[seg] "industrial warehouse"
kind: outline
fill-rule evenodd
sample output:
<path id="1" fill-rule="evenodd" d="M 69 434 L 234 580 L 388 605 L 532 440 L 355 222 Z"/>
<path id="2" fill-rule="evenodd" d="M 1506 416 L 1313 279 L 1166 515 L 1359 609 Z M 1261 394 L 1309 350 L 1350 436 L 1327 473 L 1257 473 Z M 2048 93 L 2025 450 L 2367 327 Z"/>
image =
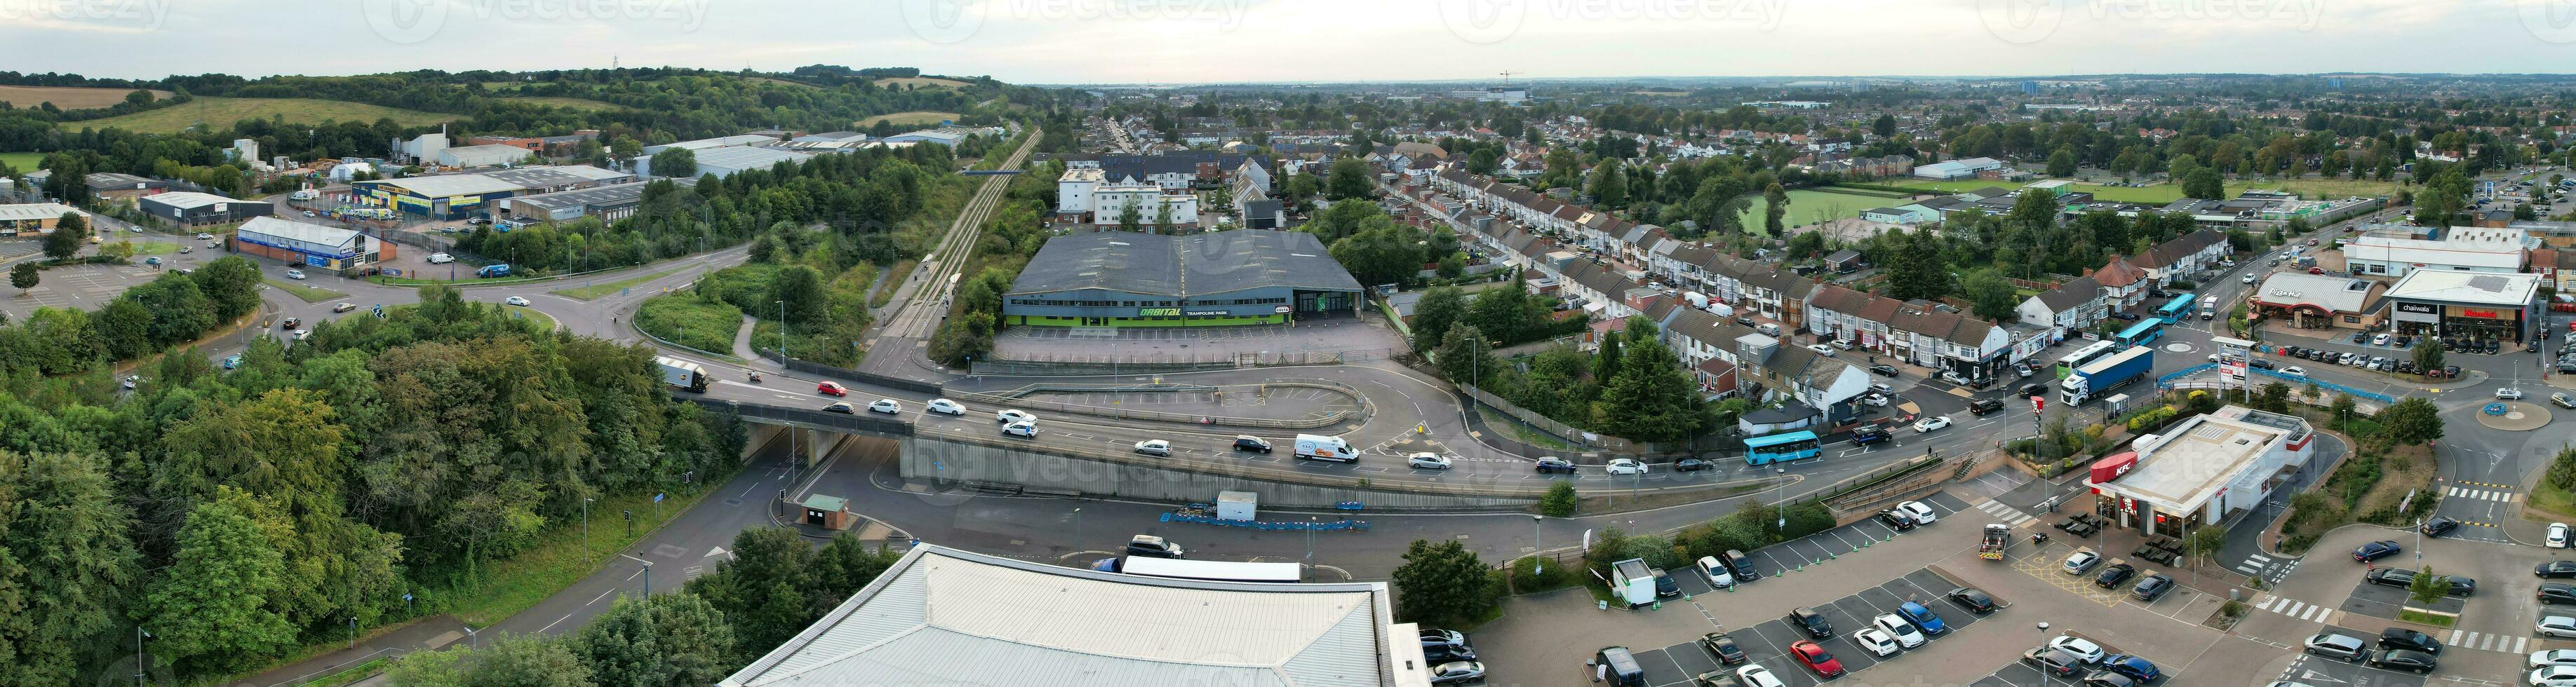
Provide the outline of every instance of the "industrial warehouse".
<path id="1" fill-rule="evenodd" d="M 233 246 L 241 252 L 305 267 L 328 270 L 349 270 L 359 268 L 394 257 L 394 244 L 352 230 L 304 223 L 271 217 L 258 217 L 241 225 L 232 238 Z"/>
<path id="2" fill-rule="evenodd" d="M 455 219 L 486 212 L 504 200 L 513 197 L 588 189 L 635 179 L 633 174 L 589 166 L 538 166 L 463 174 L 420 176 L 357 182 L 353 184 L 352 196 L 373 207 L 388 207 L 403 213 L 439 219 Z"/>
<path id="3" fill-rule="evenodd" d="M 1010 325 L 1164 327 L 1276 324 L 1311 316 L 1354 314 L 1362 301 L 1361 287 L 1312 234 L 1247 229 L 1180 236 L 1122 232 L 1076 234 L 1052 238 L 1032 259 L 1005 295 L 1004 322 Z"/>

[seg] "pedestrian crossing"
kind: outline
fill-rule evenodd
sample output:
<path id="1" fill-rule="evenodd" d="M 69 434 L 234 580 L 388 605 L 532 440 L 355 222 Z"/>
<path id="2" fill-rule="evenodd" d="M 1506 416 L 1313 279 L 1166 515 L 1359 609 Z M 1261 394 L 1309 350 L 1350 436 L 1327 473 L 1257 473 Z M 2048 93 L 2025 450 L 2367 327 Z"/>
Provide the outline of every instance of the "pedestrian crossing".
<path id="1" fill-rule="evenodd" d="M 2453 498 L 2462 498 L 2495 501 L 2505 503 L 2512 503 L 2516 495 L 2511 492 L 2497 490 L 2460 487 L 2449 487 L 2446 494 Z"/>
<path id="2" fill-rule="evenodd" d="M 2008 505 L 1990 499 L 1976 504 L 1975 508 L 1996 518 L 2001 522 L 2014 527 L 2018 527 L 2037 519 Z"/>
<path id="3" fill-rule="evenodd" d="M 2262 554 L 2252 554 L 2245 560 L 2234 566 L 2235 570 L 2250 577 L 2260 578 L 2276 583 L 2297 567 L 2302 559 L 2291 559 L 2285 564 L 2281 564 L 2276 568 L 2272 567 L 2277 563 L 2272 557 Z"/>
<path id="4" fill-rule="evenodd" d="M 2531 638 L 2527 636 L 2512 636 L 2453 630 L 2443 643 L 2450 647 L 2517 654 L 2525 654 Z"/>
<path id="5" fill-rule="evenodd" d="M 2270 596 L 2261 600 L 2256 604 L 2256 608 L 2312 622 L 2325 620 L 2334 610 L 2330 607 L 2310 604 L 2285 597 Z"/>

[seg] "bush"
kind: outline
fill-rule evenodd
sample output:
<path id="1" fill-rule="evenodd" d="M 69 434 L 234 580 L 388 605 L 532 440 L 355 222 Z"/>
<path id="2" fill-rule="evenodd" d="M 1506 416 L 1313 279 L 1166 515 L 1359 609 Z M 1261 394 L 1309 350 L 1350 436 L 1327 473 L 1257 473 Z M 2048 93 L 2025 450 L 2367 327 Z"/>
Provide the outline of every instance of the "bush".
<path id="1" fill-rule="evenodd" d="M 1820 501 L 1808 501 L 1787 508 L 1784 514 L 1788 524 L 1782 533 L 1783 540 L 1791 540 L 1832 529 L 1836 525 L 1835 519 L 1829 509 Z"/>
<path id="2" fill-rule="evenodd" d="M 1571 517 L 1579 511 L 1580 499 L 1572 483 L 1564 481 L 1555 481 L 1540 501 L 1539 508 L 1541 514 L 1551 517 Z"/>
<path id="3" fill-rule="evenodd" d="M 1516 558 L 1510 565 L 1510 589 L 1523 594 L 1574 586 L 1579 580 L 1572 572 L 1573 566 L 1562 563 L 1553 563 L 1542 567 L 1538 566 L 1540 559 L 1535 556 Z"/>

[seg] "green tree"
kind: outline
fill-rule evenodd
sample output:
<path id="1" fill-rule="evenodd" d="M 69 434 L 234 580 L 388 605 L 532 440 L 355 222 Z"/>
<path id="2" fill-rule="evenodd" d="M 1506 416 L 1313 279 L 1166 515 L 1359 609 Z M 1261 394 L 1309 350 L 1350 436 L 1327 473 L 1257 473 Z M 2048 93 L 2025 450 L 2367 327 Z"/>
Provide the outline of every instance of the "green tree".
<path id="1" fill-rule="evenodd" d="M 440 651 L 413 651 L 393 661 L 386 669 L 385 675 L 387 683 L 400 687 L 463 687 L 467 685 L 475 652 L 466 646 Z"/>
<path id="2" fill-rule="evenodd" d="M 96 334 L 105 346 L 109 356 L 117 361 L 139 357 L 150 350 L 154 341 L 152 329 L 153 315 L 144 305 L 131 298 L 118 298 L 101 308 L 97 316 L 92 319 L 92 325 L 98 330 Z"/>
<path id="3" fill-rule="evenodd" d="M 2337 394 L 2329 407 L 2329 413 L 2336 418 L 2340 418 L 2350 415 L 2355 409 L 2355 402 L 2349 394 Z"/>
<path id="4" fill-rule="evenodd" d="M 793 528 L 765 527 L 745 530 L 734 537 L 734 558 L 719 564 L 715 572 L 687 582 L 686 590 L 703 598 L 731 624 L 738 645 L 747 649 L 773 647 L 794 636 L 827 610 L 828 596 L 817 594 L 816 585 L 820 580 L 812 572 L 815 551 Z"/>
<path id="5" fill-rule="evenodd" d="M 1443 342 L 1447 331 L 1466 314 L 1468 305 L 1463 291 L 1456 287 L 1442 286 L 1427 290 L 1416 304 L 1410 325 L 1414 334 L 1414 346 L 1417 351 L 1429 351 Z"/>
<path id="6" fill-rule="evenodd" d="M 292 537 L 291 527 L 272 504 L 227 486 L 219 488 L 214 497 L 191 511 L 176 538 L 170 569 L 152 584 L 135 615 L 135 622 L 151 628 L 158 640 L 156 650 L 198 673 L 242 668 L 294 646 L 296 636 L 288 617 L 267 602 L 285 580 L 285 565 L 278 541 Z"/>
<path id="7" fill-rule="evenodd" d="M 1490 175 L 1499 168 L 1499 157 L 1493 148 L 1480 148 L 1469 155 L 1466 164 L 1466 171 L 1471 174 L 1478 175 Z"/>
<path id="8" fill-rule="evenodd" d="M 2263 409 L 2273 412 L 2284 413 L 2289 412 L 2290 400 L 2292 393 L 2290 387 L 2280 382 L 2271 382 L 2260 388 L 2258 405 Z"/>
<path id="9" fill-rule="evenodd" d="M 1445 335 L 1437 356 L 1437 365 L 1445 376 L 1454 383 L 1465 385 L 1478 385 L 1481 381 L 1475 375 L 1499 372 L 1501 367 L 1492 360 L 1488 343 L 1479 329 L 1471 325 L 1451 327 Z"/>
<path id="10" fill-rule="evenodd" d="M 2047 159 L 2046 172 L 2047 176 L 2062 178 L 2072 176 L 2076 172 L 2078 161 L 2075 151 L 2069 147 L 2061 147 Z"/>
<path id="11" fill-rule="evenodd" d="M 2207 167 L 2198 167 L 2191 170 L 2187 176 L 2183 177 L 2184 195 L 2189 198 L 2214 200 L 2223 198 L 2225 193 L 2223 181 L 2215 169 Z"/>
<path id="12" fill-rule="evenodd" d="M 1627 183 L 1622 162 L 1616 158 L 1609 158 L 1602 161 L 1593 168 L 1590 174 L 1590 184 L 1586 195 L 1592 196 L 1596 205 L 1605 208 L 1623 207 L 1628 199 Z"/>
<path id="13" fill-rule="evenodd" d="M 1141 209 L 1139 204 L 1131 200 L 1120 207 L 1117 217 L 1117 226 L 1120 231 L 1141 231 L 1142 225 Z"/>
<path id="14" fill-rule="evenodd" d="M 635 598 L 619 597 L 611 608 L 567 640 L 571 651 L 589 671 L 596 684 L 692 686 L 714 684 L 730 673 L 737 651 L 733 635 L 722 614 L 698 596 L 684 592 Z"/>
<path id="15" fill-rule="evenodd" d="M 465 687 L 582 687 L 611 683 L 594 680 L 592 673 L 566 642 L 535 635 L 502 634 L 488 641 L 486 647 L 475 652 L 475 661 L 466 676 Z"/>
<path id="16" fill-rule="evenodd" d="M 2227 528 L 2215 526 L 2203 526 L 2196 529 L 2184 538 L 2183 544 L 2187 554 L 2202 560 L 2208 560 L 2219 552 L 2225 544 Z"/>
<path id="17" fill-rule="evenodd" d="M 38 285 L 40 278 L 40 271 L 33 262 L 22 261 L 11 268 L 10 281 L 13 286 L 23 291 Z"/>
<path id="18" fill-rule="evenodd" d="M 2415 194 L 2414 199 L 2417 209 L 2415 216 L 2418 222 L 2446 228 L 2453 225 L 2457 214 L 2468 207 L 2471 184 L 2467 174 L 2457 166 L 2446 166 L 2434 174 L 2421 193 Z"/>
<path id="19" fill-rule="evenodd" d="M 821 272 L 806 265 L 792 265 L 779 269 L 773 280 L 773 301 L 783 302 L 788 324 L 807 325 L 822 325 L 829 312 L 828 296 Z M 772 308 L 766 314 L 777 315 L 778 311 Z"/>
<path id="20" fill-rule="evenodd" d="M 1539 513 L 1551 517 L 1571 517 L 1578 512 L 1580 505 L 1580 497 L 1572 483 L 1559 480 L 1553 482 L 1539 504 Z"/>
<path id="21" fill-rule="evenodd" d="M 2419 604 L 2429 604 L 2437 601 L 2448 595 L 2453 585 L 2448 575 L 2436 575 L 2433 567 L 2428 565 L 2420 569 L 2408 586 L 2409 597 Z"/>
<path id="22" fill-rule="evenodd" d="M 231 320 L 250 313 L 259 306 L 262 280 L 258 266 L 246 258 L 239 256 L 228 256 L 208 263 L 191 276 L 205 296 L 211 302 L 216 320 Z M 431 286 L 421 288 L 420 297 L 425 303 L 444 294 L 453 297 L 454 289 L 443 286 Z"/>
<path id="23" fill-rule="evenodd" d="M 690 178 L 698 175 L 699 167 L 693 150 L 685 148 L 667 148 L 651 155 L 650 166 L 655 176 L 674 178 Z"/>
<path id="24" fill-rule="evenodd" d="M 2544 478 L 2553 486 L 2561 490 L 2576 489 L 2576 447 L 2563 446 L 2561 450 L 2554 456 Z"/>
<path id="25" fill-rule="evenodd" d="M 1971 270 L 1961 281 L 1961 290 L 1972 306 L 1972 311 L 1980 318 L 2009 321 L 2015 318 L 2019 300 L 2015 287 L 1998 272 L 1990 268 Z"/>
<path id="26" fill-rule="evenodd" d="M 1888 113 L 1882 113 L 1872 124 L 1872 134 L 1879 139 L 1892 138 L 1896 133 L 1898 124 L 1894 116 Z"/>
<path id="27" fill-rule="evenodd" d="M 125 628 L 118 616 L 141 573 L 138 553 L 127 538 L 131 515 L 113 487 L 103 459 L 77 454 L 21 454 L 0 452 L 0 607 L 11 611 L 0 615 L 0 655 L 11 668 L 0 672 L 0 684 L 8 687 L 75 684 L 83 659 L 98 643 Z"/>
<path id="28" fill-rule="evenodd" d="M 1621 436 L 1644 441 L 1669 441 L 1689 438 L 1703 427 L 1705 417 L 1697 396 L 1698 389 L 1670 351 L 1661 341 L 1650 336 L 1638 338 L 1627 346 L 1619 373 L 1604 383 L 1600 399 L 1596 401 L 1593 415 L 1597 426 Z"/>
<path id="29" fill-rule="evenodd" d="M 58 260 L 65 260 L 77 255 L 84 245 L 89 235 L 87 223 L 83 216 L 73 212 L 66 212 L 59 219 L 55 230 L 45 237 L 42 249 L 47 258 Z"/>
<path id="30" fill-rule="evenodd" d="M 1791 203 L 1791 198 L 1783 186 L 1775 182 L 1767 186 L 1764 191 L 1765 207 L 1764 213 L 1766 234 L 1776 238 L 1785 234 L 1784 219 Z"/>
<path id="31" fill-rule="evenodd" d="M 2444 430 L 2438 408 L 2428 399 L 2417 396 L 2407 398 L 2382 410 L 2377 417 L 2382 427 L 2384 438 L 2392 445 L 2402 446 L 2428 444 L 2444 437 Z"/>
<path id="32" fill-rule="evenodd" d="M 1343 155 L 1328 170 L 1324 183 L 1325 198 L 1336 202 L 1355 199 L 1365 199 L 1372 196 L 1375 185 L 1370 168 L 1359 155 Z"/>
<path id="33" fill-rule="evenodd" d="M 2427 340 L 2415 345 L 2411 354 L 2413 362 L 2417 369 L 2428 372 L 2445 368 L 2444 348 L 2436 342 Z"/>
<path id="34" fill-rule="evenodd" d="M 1396 595 L 1396 617 L 1403 621 L 1435 625 L 1451 625 L 1482 620 L 1497 600 L 1486 567 L 1475 553 L 1456 540 L 1431 541 L 1415 539 L 1404 556 L 1404 561 L 1391 575 L 1391 585 Z"/>
<path id="35" fill-rule="evenodd" d="M 1594 354 L 1592 376 L 1595 382 L 1605 384 L 1617 375 L 1623 367 L 1624 358 L 1621 352 L 1622 337 L 1623 331 L 1610 331 L 1603 333 L 1601 341 Z"/>

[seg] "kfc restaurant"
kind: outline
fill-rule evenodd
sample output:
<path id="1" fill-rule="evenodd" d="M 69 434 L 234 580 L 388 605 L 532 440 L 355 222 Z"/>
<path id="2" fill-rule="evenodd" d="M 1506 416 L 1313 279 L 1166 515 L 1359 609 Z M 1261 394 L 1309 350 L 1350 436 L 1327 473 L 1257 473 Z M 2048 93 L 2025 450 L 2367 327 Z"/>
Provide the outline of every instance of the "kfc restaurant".
<path id="1" fill-rule="evenodd" d="M 2148 535 L 2181 536 L 2196 526 L 2223 523 L 2238 513 L 2255 509 L 2302 469 L 2313 454 L 2313 434 L 2304 419 L 2231 405 L 2211 413 L 2182 420 L 2157 434 L 2142 435 L 2130 445 L 2131 450 L 2106 457 L 2092 464 L 2086 482 L 2095 498 L 2094 511 L 2110 523 Z"/>

